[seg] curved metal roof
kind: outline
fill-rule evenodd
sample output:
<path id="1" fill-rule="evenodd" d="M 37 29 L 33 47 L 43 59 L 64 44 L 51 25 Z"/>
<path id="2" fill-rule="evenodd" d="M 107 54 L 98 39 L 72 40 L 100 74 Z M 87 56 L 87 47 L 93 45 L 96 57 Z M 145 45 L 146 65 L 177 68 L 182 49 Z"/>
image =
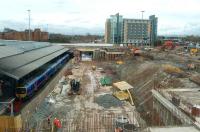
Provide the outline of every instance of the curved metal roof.
<path id="1" fill-rule="evenodd" d="M 36 49 L 28 48 L 32 50 L 29 50 L 23 51 L 18 48 L 16 47 L 18 46 L 13 46 L 16 44 L 12 44 L 12 46 L 7 46 L 9 45 L 4 46 L 0 46 L 0 67 L 0 73 L 2 73 L 18 80 L 23 77 L 29 73 L 33 71 L 52 60 L 53 59 L 67 51 L 67 50 L 69 50 L 62 46 L 53 45 L 43 46 L 38 46 L 41 48 L 34 48 Z M 40 45 L 44 43 L 41 43 L 37 45 Z M 30 44 L 31 43 L 27 44 L 30 45 Z M 1 50 L 1 49 L 5 49 L 3 50 Z"/>
<path id="2" fill-rule="evenodd" d="M 6 57 L 18 54 L 22 53 L 22 51 L 14 47 L 6 46 L 2 46 L 4 45 L 0 46 L 0 59 Z"/>

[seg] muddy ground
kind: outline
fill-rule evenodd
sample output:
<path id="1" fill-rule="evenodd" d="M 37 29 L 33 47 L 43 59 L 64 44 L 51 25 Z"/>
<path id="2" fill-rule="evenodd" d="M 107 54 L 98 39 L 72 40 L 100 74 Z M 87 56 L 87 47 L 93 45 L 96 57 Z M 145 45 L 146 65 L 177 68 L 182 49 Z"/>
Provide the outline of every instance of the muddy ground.
<path id="1" fill-rule="evenodd" d="M 50 129 L 50 126 L 47 125 L 47 117 L 51 117 L 51 122 L 55 118 L 60 119 L 64 125 L 63 131 L 77 131 L 79 130 L 103 132 L 114 130 L 115 126 L 115 118 L 123 116 L 128 117 L 129 121 L 137 126 L 146 126 L 145 122 L 140 118 L 139 113 L 135 110 L 135 106 L 132 106 L 128 101 L 119 102 L 115 97 L 109 98 L 109 96 L 112 96 L 113 90 L 112 86 L 101 86 L 99 82 L 101 77 L 108 76 L 118 76 L 109 71 L 112 69 L 104 69 L 108 71 L 104 73 L 98 68 L 102 68 L 97 65 L 97 69 L 94 71 L 92 68 L 93 63 L 88 62 L 84 63 L 80 63 L 72 68 L 72 72 L 73 74 L 70 78 L 73 76 L 73 78 L 80 79 L 81 85 L 80 89 L 79 94 L 72 95 L 68 95 L 70 89 L 69 82 L 69 77 L 63 77 L 60 81 L 57 86 L 52 93 L 50 93 L 43 103 L 37 110 L 33 115 L 29 123 L 30 127 L 41 129 Z M 106 107 L 103 107 L 105 102 L 107 102 Z M 100 100 L 103 95 L 106 97 L 101 100 Z M 98 99 L 98 102 L 94 101 Z"/>
<path id="2" fill-rule="evenodd" d="M 129 118 L 130 122 L 137 126 L 141 126 L 146 127 L 147 122 L 147 125 L 157 125 L 151 122 L 152 117 L 150 117 L 152 111 L 152 106 L 151 89 L 183 88 L 200 87 L 189 80 L 189 76 L 193 74 L 199 74 L 198 71 L 188 71 L 184 64 L 177 57 L 170 59 L 171 56 L 166 55 L 160 56 L 155 56 L 154 60 L 148 58 L 140 57 L 133 57 L 123 62 L 125 63 L 121 65 L 117 65 L 115 61 L 101 62 L 82 62 L 78 64 L 74 65 L 72 69 L 73 77 L 81 80 L 81 86 L 80 95 L 67 95 L 70 89 L 68 77 L 63 77 L 54 90 L 45 100 L 38 109 L 33 115 L 29 123 L 31 127 L 39 129 L 50 129 L 50 126 L 47 125 L 47 117 L 50 117 L 52 122 L 55 117 L 60 119 L 65 126 L 64 131 L 76 131 L 80 130 L 91 131 L 97 131 L 104 132 L 113 130 L 116 126 L 115 125 L 115 119 L 119 116 L 125 116 Z M 110 106 L 109 108 L 105 108 L 98 104 L 95 99 L 103 95 L 107 94 L 112 95 L 113 90 L 112 86 L 101 86 L 99 82 L 100 78 L 104 76 L 108 76 L 111 77 L 113 82 L 122 81 L 122 80 L 126 81 L 131 84 L 134 88 L 131 92 L 134 99 L 135 106 L 131 106 L 129 102 L 124 101 L 122 106 Z M 162 65 L 165 64 L 170 64 L 175 66 L 179 66 L 183 71 L 185 76 L 177 76 L 177 74 L 171 74 L 164 72 Z M 96 66 L 96 70 L 94 72 L 92 69 L 93 64 Z M 147 120 L 144 123 L 143 119 Z M 144 119 L 139 118 L 141 117 Z"/>

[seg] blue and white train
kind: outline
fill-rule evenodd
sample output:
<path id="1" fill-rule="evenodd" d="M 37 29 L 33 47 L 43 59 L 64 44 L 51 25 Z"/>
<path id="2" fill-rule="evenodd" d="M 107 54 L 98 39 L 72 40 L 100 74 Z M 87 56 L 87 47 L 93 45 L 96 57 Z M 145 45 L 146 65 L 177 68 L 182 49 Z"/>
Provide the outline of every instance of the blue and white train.
<path id="1" fill-rule="evenodd" d="M 70 53 L 64 56 L 54 63 L 47 69 L 41 74 L 29 82 L 25 84 L 21 87 L 17 87 L 16 90 L 16 97 L 20 99 L 24 99 L 29 97 L 33 95 L 35 91 L 36 91 L 40 88 L 42 88 L 40 87 L 46 83 L 44 82 L 48 82 L 46 81 L 51 78 L 51 76 L 55 74 L 72 56 Z"/>

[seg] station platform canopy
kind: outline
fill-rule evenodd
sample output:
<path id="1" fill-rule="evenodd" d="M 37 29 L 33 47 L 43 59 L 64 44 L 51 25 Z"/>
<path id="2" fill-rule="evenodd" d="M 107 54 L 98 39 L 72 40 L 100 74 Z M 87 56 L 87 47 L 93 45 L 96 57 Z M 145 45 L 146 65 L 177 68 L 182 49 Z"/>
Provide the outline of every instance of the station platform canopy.
<path id="1" fill-rule="evenodd" d="M 33 50 L 49 46 L 51 46 L 51 44 L 47 42 L 41 42 L 27 41 L 11 40 L 1 40 L 0 38 L 0 58 L 2 58 L 18 54 L 32 50 Z"/>
<path id="2" fill-rule="evenodd" d="M 49 43 L 43 42 L 34 42 L 14 41 L 6 41 L 0 40 L 0 73 L 8 76 L 17 80 L 18 80 L 26 75 L 42 66 L 60 55 L 68 51 L 68 49 L 62 46 L 52 45 Z"/>

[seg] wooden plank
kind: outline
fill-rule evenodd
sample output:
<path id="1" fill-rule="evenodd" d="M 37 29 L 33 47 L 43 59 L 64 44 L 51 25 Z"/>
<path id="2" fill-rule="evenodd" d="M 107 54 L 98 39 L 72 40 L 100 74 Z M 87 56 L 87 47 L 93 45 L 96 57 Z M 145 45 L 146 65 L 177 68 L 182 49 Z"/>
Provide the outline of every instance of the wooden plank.
<path id="1" fill-rule="evenodd" d="M 21 115 L 19 115 L 14 117 L 10 116 L 0 116 L 0 131 L 5 131 L 6 130 L 10 131 L 10 130 L 14 132 L 16 131 L 16 132 L 20 130 L 22 128 L 22 124 Z"/>
<path id="2" fill-rule="evenodd" d="M 134 87 L 132 86 L 126 82 L 124 81 L 120 81 L 122 82 L 113 83 L 113 86 L 118 89 L 122 91 L 125 90 L 132 89 Z"/>
<path id="3" fill-rule="evenodd" d="M 131 105 L 134 105 L 132 96 L 129 90 L 127 90 L 127 91 L 129 95 Z"/>

